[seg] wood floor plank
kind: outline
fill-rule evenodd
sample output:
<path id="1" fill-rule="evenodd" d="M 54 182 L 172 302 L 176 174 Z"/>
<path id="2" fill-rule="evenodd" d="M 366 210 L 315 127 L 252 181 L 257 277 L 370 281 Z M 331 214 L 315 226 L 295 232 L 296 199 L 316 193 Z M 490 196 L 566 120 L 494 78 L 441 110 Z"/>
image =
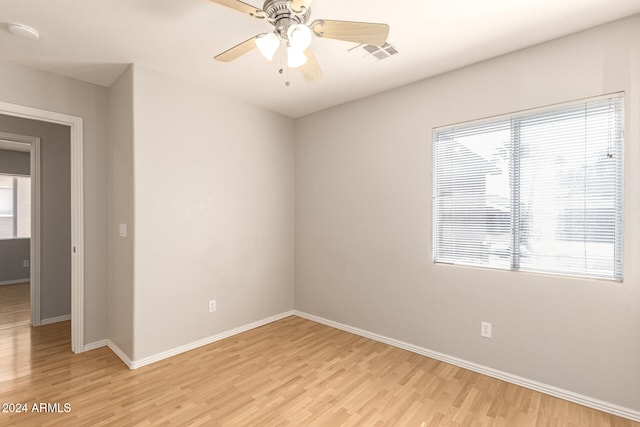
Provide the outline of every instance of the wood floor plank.
<path id="1" fill-rule="evenodd" d="M 640 427 L 637 423 L 577 405 L 380 343 L 293 316 L 131 372 L 107 347 L 76 355 L 70 352 L 70 322 L 63 322 L 38 328 L 24 327 L 0 330 L 0 402 L 71 404 L 71 413 L 0 413 L 0 425 L 27 426 L 199 426 L 413 426 L 417 427 L 438 426 L 518 427 L 523 426 Z"/>
<path id="2" fill-rule="evenodd" d="M 0 285 L 0 329 L 12 328 L 17 326 L 30 325 L 30 283 L 26 282 L 24 283 L 5 285 Z"/>

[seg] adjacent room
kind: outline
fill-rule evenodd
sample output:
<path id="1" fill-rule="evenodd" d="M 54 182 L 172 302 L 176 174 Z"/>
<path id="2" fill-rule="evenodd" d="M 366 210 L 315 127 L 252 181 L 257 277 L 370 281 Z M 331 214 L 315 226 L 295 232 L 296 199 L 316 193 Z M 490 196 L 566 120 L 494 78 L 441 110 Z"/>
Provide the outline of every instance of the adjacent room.
<path id="1" fill-rule="evenodd" d="M 640 225 L 635 219 L 640 209 L 640 5 L 637 0 L 410 1 L 401 3 L 324 0 L 143 0 L 79 1 L 4 0 L 0 5 L 0 425 L 418 426 L 640 426 Z"/>
<path id="2" fill-rule="evenodd" d="M 30 203 L 30 157 L 28 145 L 9 140 L 4 134 L 6 139 L 0 139 L 0 308 L 0 329 L 30 324 L 30 226 L 31 222 Z"/>

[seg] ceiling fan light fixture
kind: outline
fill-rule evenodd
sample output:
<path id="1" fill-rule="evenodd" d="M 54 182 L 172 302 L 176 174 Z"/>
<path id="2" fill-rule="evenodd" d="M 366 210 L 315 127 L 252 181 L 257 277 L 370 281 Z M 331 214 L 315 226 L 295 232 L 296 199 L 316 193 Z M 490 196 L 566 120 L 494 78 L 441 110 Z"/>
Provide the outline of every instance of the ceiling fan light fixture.
<path id="1" fill-rule="evenodd" d="M 257 47 L 260 52 L 268 61 L 272 61 L 273 57 L 280 46 L 280 38 L 276 34 L 272 32 L 264 35 L 260 37 L 256 38 L 255 42 Z"/>
<path id="2" fill-rule="evenodd" d="M 289 46 L 287 49 L 287 64 L 289 68 L 297 68 L 305 64 L 308 59 L 304 53 L 304 52 L 297 49 L 293 47 Z"/>
<path id="3" fill-rule="evenodd" d="M 310 46 L 312 39 L 312 34 L 310 29 L 306 25 L 302 24 L 295 24 L 290 26 L 287 30 L 287 37 L 289 41 L 290 46 L 296 49 L 301 52 L 305 50 Z"/>
<path id="4" fill-rule="evenodd" d="M 322 72 L 310 46 L 313 36 L 378 47 L 384 47 L 389 33 L 389 25 L 381 23 L 317 19 L 310 22 L 312 0 L 264 0 L 263 10 L 258 9 L 243 0 L 208 0 L 258 19 L 264 20 L 273 27 L 270 33 L 261 33 L 230 48 L 214 57 L 216 61 L 227 63 L 235 60 L 253 49 L 258 49 L 267 60 L 272 61 L 276 52 L 280 52 L 278 60 L 278 71 L 281 75 L 285 70 L 285 54 L 287 68 L 298 68 L 305 82 L 309 83 L 321 77 Z"/>

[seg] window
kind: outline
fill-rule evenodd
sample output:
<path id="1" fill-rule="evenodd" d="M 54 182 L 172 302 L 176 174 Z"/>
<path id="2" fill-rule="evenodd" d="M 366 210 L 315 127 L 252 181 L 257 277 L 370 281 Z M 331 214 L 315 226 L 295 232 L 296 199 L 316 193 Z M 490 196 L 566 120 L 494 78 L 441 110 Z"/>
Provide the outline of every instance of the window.
<path id="1" fill-rule="evenodd" d="M 31 230 L 31 194 L 30 177 L 0 175 L 0 239 L 25 238 L 30 238 Z"/>
<path id="2" fill-rule="evenodd" d="M 433 240 L 434 262 L 622 280 L 623 140 L 623 97 L 621 95 L 550 108 L 433 130 Z"/>

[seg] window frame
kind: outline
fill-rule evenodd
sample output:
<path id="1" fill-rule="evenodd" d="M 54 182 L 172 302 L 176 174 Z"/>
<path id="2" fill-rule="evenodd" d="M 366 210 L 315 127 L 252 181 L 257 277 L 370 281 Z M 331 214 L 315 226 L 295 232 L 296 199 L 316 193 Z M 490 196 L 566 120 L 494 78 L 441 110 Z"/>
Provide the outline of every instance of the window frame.
<path id="1" fill-rule="evenodd" d="M 485 269 L 571 277 L 622 282 L 624 281 L 624 205 L 625 183 L 625 164 L 626 96 L 625 92 L 616 92 L 608 94 L 518 111 L 435 127 L 432 130 L 432 156 L 431 160 L 432 172 L 432 222 L 431 227 L 432 249 L 432 260 L 434 264 L 462 266 Z M 542 113 L 557 111 L 591 103 L 601 102 L 608 100 L 619 100 L 620 116 L 620 134 L 619 141 L 620 165 L 615 167 L 619 175 L 615 177 L 619 186 L 619 206 L 613 213 L 615 231 L 613 235 L 619 242 L 614 241 L 614 253 L 612 258 L 613 272 L 611 276 L 604 276 L 585 273 L 546 271 L 541 268 L 537 269 L 522 268 L 519 259 L 523 256 L 519 247 L 519 240 L 523 225 L 520 219 L 514 220 L 520 213 L 521 205 L 520 199 L 521 193 L 520 172 L 514 173 L 513 168 L 520 168 L 520 153 L 510 152 L 509 156 L 510 163 L 509 170 L 510 178 L 518 190 L 510 189 L 509 194 L 511 209 L 511 244 L 509 268 L 505 268 L 498 265 L 485 265 L 475 264 L 460 258 L 458 262 L 443 261 L 437 259 L 438 246 L 438 203 L 436 194 L 438 181 L 436 164 L 438 136 L 446 132 L 453 132 L 455 128 L 461 128 L 495 124 L 501 121 L 510 121 L 513 126 Z M 511 129 L 511 141 L 517 139 Z"/>

